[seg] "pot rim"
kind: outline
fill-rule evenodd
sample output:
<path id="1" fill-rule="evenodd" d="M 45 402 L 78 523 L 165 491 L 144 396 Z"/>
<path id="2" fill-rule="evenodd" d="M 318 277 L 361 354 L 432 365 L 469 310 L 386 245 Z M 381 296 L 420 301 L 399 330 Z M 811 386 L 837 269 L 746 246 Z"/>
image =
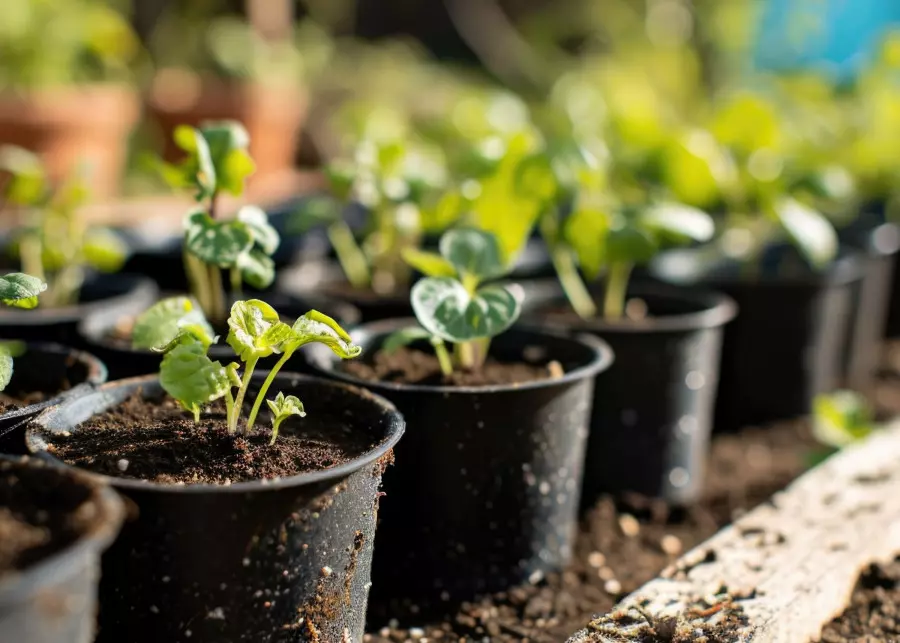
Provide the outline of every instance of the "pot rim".
<path id="1" fill-rule="evenodd" d="M 544 326 L 533 326 L 518 323 L 505 332 L 527 332 L 581 344 L 593 352 L 593 357 L 589 362 L 565 373 L 562 377 L 511 384 L 497 384 L 477 386 L 468 385 L 464 386 L 410 384 L 393 382 L 371 381 L 356 377 L 333 367 L 341 360 L 330 352 L 326 355 L 324 351 L 310 350 L 307 354 L 308 364 L 320 373 L 343 382 L 384 392 L 407 392 L 440 393 L 446 395 L 477 395 L 540 389 L 565 384 L 592 377 L 609 368 L 614 363 L 614 354 L 609 345 L 600 338 L 584 333 L 574 335 Z M 369 336 L 383 335 L 405 326 L 418 325 L 414 317 L 382 320 L 360 325 L 349 332 L 355 340 L 360 333 Z"/>
<path id="2" fill-rule="evenodd" d="M 394 447 L 405 431 L 405 420 L 393 404 L 384 398 L 362 388 L 326 379 L 295 373 L 278 373 L 274 381 L 287 377 L 291 378 L 293 387 L 310 381 L 342 389 L 348 393 L 370 400 L 378 407 L 387 423 L 382 441 L 348 462 L 332 468 L 302 473 L 286 477 L 237 482 L 227 485 L 205 483 L 199 484 L 167 484 L 144 480 L 111 476 L 82 469 L 59 460 L 47 451 L 47 442 L 41 434 L 49 421 L 66 410 L 73 400 L 68 399 L 44 410 L 30 422 L 26 430 L 25 442 L 34 456 L 51 462 L 58 466 L 78 471 L 119 489 L 152 491 L 162 493 L 188 494 L 205 493 L 231 493 L 262 492 L 314 484 L 342 478 L 380 459 Z M 145 384 L 158 385 L 158 375 L 144 375 L 106 383 L 87 394 L 102 397 L 108 394 L 110 389 L 123 387 L 142 388 Z M 264 379 L 267 371 L 253 374 L 253 379 Z"/>
<path id="3" fill-rule="evenodd" d="M 98 559 L 100 554 L 117 536 L 125 517 L 125 503 L 109 486 L 77 469 L 72 468 L 61 472 L 73 482 L 92 489 L 91 501 L 96 502 L 103 514 L 101 519 L 94 522 L 86 532 L 80 535 L 76 541 L 25 569 L 6 578 L 0 577 L 0 605 L 20 603 L 57 580 L 65 579 L 73 572 L 72 567 L 95 551 Z M 26 467 L 54 468 L 53 463 L 31 456 L 9 456 L 0 454 L 0 462 L 8 462 Z"/>

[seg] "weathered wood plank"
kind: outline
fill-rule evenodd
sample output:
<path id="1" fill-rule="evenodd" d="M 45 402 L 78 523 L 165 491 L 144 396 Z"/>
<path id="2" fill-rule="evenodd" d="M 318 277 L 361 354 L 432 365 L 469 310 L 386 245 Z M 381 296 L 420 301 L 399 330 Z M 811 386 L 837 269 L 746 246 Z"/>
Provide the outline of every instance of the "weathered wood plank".
<path id="1" fill-rule="evenodd" d="M 795 481 L 792 485 L 691 551 L 655 579 L 624 599 L 613 613 L 597 619 L 569 639 L 569 643 L 619 643 L 644 640 L 649 632 L 647 615 L 659 631 L 677 629 L 683 640 L 703 641 L 706 634 L 725 629 L 730 634 L 717 640 L 750 641 L 757 643 L 803 643 L 817 638 L 823 625 L 844 610 L 861 569 L 870 562 L 890 560 L 900 549 L 900 422 L 837 455 Z M 670 640 L 669 632 L 663 632 L 659 640 Z"/>

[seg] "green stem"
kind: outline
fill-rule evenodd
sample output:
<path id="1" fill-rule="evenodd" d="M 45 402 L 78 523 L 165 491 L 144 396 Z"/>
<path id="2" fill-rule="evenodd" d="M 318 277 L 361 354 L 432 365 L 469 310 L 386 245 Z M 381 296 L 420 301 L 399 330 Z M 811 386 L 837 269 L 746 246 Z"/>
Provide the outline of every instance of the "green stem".
<path id="1" fill-rule="evenodd" d="M 273 422 L 272 436 L 269 445 L 274 445 L 276 441 L 280 426 L 284 418 L 282 417 L 277 417 Z"/>
<path id="2" fill-rule="evenodd" d="M 240 269 L 236 267 L 232 267 L 230 270 L 230 283 L 232 295 L 238 299 L 242 299 L 242 282 L 243 284 L 242 275 Z"/>
<path id="3" fill-rule="evenodd" d="M 27 234 L 22 237 L 19 248 L 21 265 L 24 272 L 45 281 L 46 279 L 42 258 L 43 252 L 41 238 L 36 234 Z"/>
<path id="4" fill-rule="evenodd" d="M 473 341 L 473 347 L 475 354 L 475 359 L 473 365 L 474 368 L 480 370 L 483 366 L 486 360 L 490 348 L 491 338 L 484 338 Z"/>
<path id="5" fill-rule="evenodd" d="M 227 317 L 224 292 L 222 281 L 221 271 L 219 267 L 214 265 L 208 265 L 208 282 L 210 290 L 210 306 L 211 310 L 210 319 L 214 324 L 223 322 Z"/>
<path id="6" fill-rule="evenodd" d="M 628 282 L 633 266 L 633 264 L 625 262 L 616 262 L 609 265 L 604 302 L 604 316 L 609 319 L 618 319 L 622 317 L 624 313 Z"/>
<path id="7" fill-rule="evenodd" d="M 329 239 L 336 252 L 339 262 L 348 280 L 353 287 L 362 289 L 368 287 L 372 281 L 365 255 L 357 243 L 349 226 L 343 221 L 338 221 L 330 226 L 327 231 Z"/>
<path id="8" fill-rule="evenodd" d="M 474 346 L 471 341 L 457 343 L 455 346 L 457 359 L 461 367 L 467 370 L 473 370 L 475 365 L 475 355 Z"/>
<path id="9" fill-rule="evenodd" d="M 258 361 L 258 357 L 252 357 L 247 362 L 241 384 L 234 402 L 233 410 L 229 421 L 228 432 L 232 434 L 237 431 L 238 420 L 241 412 L 244 398 L 255 367 Z M 246 432 L 249 432 L 251 425 L 248 424 Z"/>
<path id="10" fill-rule="evenodd" d="M 570 250 L 562 246 L 556 246 L 551 253 L 551 259 L 564 292 L 574 311 L 583 319 L 594 318 L 597 314 L 597 307 L 590 293 L 578 272 L 574 259 Z"/>
<path id="11" fill-rule="evenodd" d="M 199 259 L 185 249 L 183 256 L 183 260 L 190 287 L 191 292 L 206 315 L 209 319 L 211 311 L 210 295 L 207 280 L 207 272 L 204 265 Z"/>
<path id="12" fill-rule="evenodd" d="M 432 344 L 434 347 L 436 356 L 439 362 L 442 373 L 446 376 L 452 375 L 453 370 L 453 366 L 451 357 L 446 345 L 443 341 L 438 338 L 432 339 Z"/>
<path id="13" fill-rule="evenodd" d="M 280 370 L 289 359 L 298 347 L 294 347 L 285 351 L 282 356 L 270 371 L 258 393 L 248 418 L 247 424 L 248 432 L 253 427 L 262 403 L 275 377 Z"/>

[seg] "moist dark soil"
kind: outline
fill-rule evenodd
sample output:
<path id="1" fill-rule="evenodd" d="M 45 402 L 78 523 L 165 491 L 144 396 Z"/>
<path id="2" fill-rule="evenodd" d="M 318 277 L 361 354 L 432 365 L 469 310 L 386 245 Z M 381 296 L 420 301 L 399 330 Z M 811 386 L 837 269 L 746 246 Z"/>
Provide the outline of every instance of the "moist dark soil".
<path id="1" fill-rule="evenodd" d="M 33 469 L 13 465 L 0 462 L 0 578 L 8 573 L 22 570 L 62 549 L 77 539 L 96 518 L 96 507 L 90 500 L 92 492 L 89 487 L 72 483 L 71 478 L 58 471 L 45 467 Z"/>
<path id="2" fill-rule="evenodd" d="M 155 399 L 134 395 L 117 407 L 93 418 L 68 435 L 54 435 L 51 450 L 55 456 L 69 464 L 95 472 L 122 478 L 132 478 L 164 483 L 196 484 L 201 483 L 224 484 L 290 476 L 329 468 L 345 463 L 362 454 L 372 446 L 357 432 L 329 427 L 328 431 L 316 429 L 312 422 L 301 431 L 291 429 L 291 419 L 285 422 L 274 445 L 270 445 L 271 432 L 258 424 L 250 436 L 230 435 L 226 432 L 224 412 L 215 404 L 196 425 L 192 417 L 169 398 Z"/>
<path id="3" fill-rule="evenodd" d="M 455 371 L 449 375 L 442 374 L 438 359 L 434 355 L 412 348 L 401 348 L 389 354 L 382 351 L 376 351 L 368 361 L 361 360 L 342 362 L 341 367 L 346 373 L 367 381 L 427 385 L 476 386 L 521 384 L 550 378 L 561 373 L 559 365 L 555 362 L 542 366 L 521 362 L 512 363 L 499 361 L 489 358 L 479 371 Z"/>
<path id="4" fill-rule="evenodd" d="M 880 643 L 900 640 L 900 558 L 888 564 L 872 564 L 861 576 L 852 594 L 848 608 L 838 617 L 824 627 L 819 639 L 824 643 Z"/>

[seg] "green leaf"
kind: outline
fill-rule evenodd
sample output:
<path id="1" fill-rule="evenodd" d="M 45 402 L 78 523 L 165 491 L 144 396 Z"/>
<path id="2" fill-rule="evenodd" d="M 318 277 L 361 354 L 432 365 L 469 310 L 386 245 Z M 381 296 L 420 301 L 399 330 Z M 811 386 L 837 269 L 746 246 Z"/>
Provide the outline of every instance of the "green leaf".
<path id="1" fill-rule="evenodd" d="M 540 202 L 551 202 L 555 197 L 558 189 L 556 177 L 548 157 L 542 153 L 538 153 L 526 157 L 519 162 L 515 171 L 515 189 L 520 196 Z"/>
<path id="2" fill-rule="evenodd" d="M 569 216 L 564 225 L 563 234 L 565 240 L 576 254 L 580 268 L 589 279 L 594 279 L 599 276 L 607 259 L 606 252 L 606 243 L 609 232 L 610 224 L 609 217 L 607 213 L 592 209 L 579 209 Z"/>
<path id="3" fill-rule="evenodd" d="M 188 250 L 204 262 L 224 268 L 230 268 L 236 264 L 240 256 L 250 250 L 253 243 L 253 237 L 247 225 L 239 221 L 215 221 L 204 211 L 198 210 L 190 213 L 186 216 L 184 224 L 185 232 L 185 245 Z"/>
<path id="4" fill-rule="evenodd" d="M 273 282 L 275 278 L 275 266 L 274 262 L 264 251 L 254 246 L 250 251 L 240 255 L 237 262 L 237 266 L 241 271 L 242 277 L 244 281 L 254 288 L 261 290 L 268 288 Z"/>
<path id="5" fill-rule="evenodd" d="M 692 240 L 701 242 L 710 240 L 715 232 L 715 224 L 713 218 L 702 210 L 681 204 L 675 203 L 661 203 L 649 207 L 640 217 L 640 224 L 665 236 L 670 237 L 677 241 Z"/>
<path id="6" fill-rule="evenodd" d="M 254 243 L 260 247 L 267 255 L 271 256 L 277 249 L 280 243 L 280 237 L 276 229 L 269 224 L 267 213 L 257 206 L 247 205 L 239 209 L 235 218 L 246 225 L 253 237 Z"/>
<path id="7" fill-rule="evenodd" d="M 12 178 L 6 183 L 4 193 L 5 199 L 12 204 L 16 205 L 35 206 L 43 202 L 46 197 L 49 188 L 45 169 L 39 157 L 35 154 L 23 148 L 11 145 L 0 147 L 0 169 L 10 173 Z"/>
<path id="8" fill-rule="evenodd" d="M 791 198 L 782 198 L 775 202 L 774 212 L 781 225 L 797 247 L 813 267 L 820 269 L 829 264 L 837 256 L 838 244 L 838 239 L 834 228 L 824 215 Z"/>
<path id="9" fill-rule="evenodd" d="M 9 306 L 26 309 L 35 308 L 38 304 L 38 295 L 47 289 L 47 284 L 35 277 L 22 273 L 11 273 L 0 277 L 0 301 Z"/>
<path id="10" fill-rule="evenodd" d="M 413 326 L 400 329 L 390 334 L 383 342 L 381 346 L 381 351 L 387 354 L 393 353 L 400 348 L 408 345 L 416 341 L 427 339 L 431 339 L 431 334 L 423 328 L 418 326 Z"/>
<path id="11" fill-rule="evenodd" d="M 13 373 L 13 356 L 5 346 L 0 345 L 0 391 L 5 390 L 11 380 Z"/>
<path id="12" fill-rule="evenodd" d="M 195 411 L 200 407 L 224 396 L 235 384 L 237 365 L 233 363 L 224 368 L 219 361 L 212 361 L 206 354 L 206 348 L 201 342 L 189 337 L 183 337 L 177 345 L 165 355 L 161 363 L 159 377 L 160 383 L 164 390 L 181 403 L 184 408 Z"/>
<path id="13" fill-rule="evenodd" d="M 132 331 L 132 344 L 134 348 L 164 352 L 172 348 L 185 335 L 192 336 L 205 346 L 209 346 L 216 341 L 213 329 L 205 318 L 201 309 L 197 308 L 190 298 L 182 296 L 165 298 L 153 305 L 138 317 Z"/>
<path id="14" fill-rule="evenodd" d="M 265 400 L 272 413 L 273 432 L 270 444 L 274 444 L 281 424 L 285 419 L 295 415 L 304 418 L 306 414 L 303 403 L 296 397 L 292 395 L 286 396 L 280 391 L 274 400 Z"/>
<path id="15" fill-rule="evenodd" d="M 645 230 L 630 224 L 627 224 L 621 228 L 609 230 L 606 241 L 606 260 L 610 263 L 623 263 L 643 264 L 651 260 L 658 251 L 658 245 L 654 238 Z"/>
<path id="16" fill-rule="evenodd" d="M 478 290 L 473 297 L 457 280 L 450 278 L 425 278 L 415 284 L 411 293 L 411 300 L 417 319 L 429 333 L 449 342 L 462 342 L 495 336 L 507 329 L 519 316 L 524 295 L 523 289 L 516 284 L 488 286 Z"/>
<path id="17" fill-rule="evenodd" d="M 164 178 L 174 187 L 180 187 L 185 184 L 195 185 L 198 189 L 197 200 L 201 200 L 213 195 L 216 189 L 217 181 L 216 170 L 213 162 L 208 144 L 201 131 L 189 126 L 184 125 L 174 128 L 173 137 L 176 144 L 187 153 L 188 157 L 177 166 L 165 165 L 161 166 Z"/>
<path id="18" fill-rule="evenodd" d="M 462 213 L 465 201 L 459 191 L 442 191 L 438 197 L 426 200 L 420 208 L 422 230 L 427 233 L 437 233 L 442 232 L 458 221 Z"/>
<path id="19" fill-rule="evenodd" d="M 821 443 L 839 449 L 865 438 L 873 431 L 872 411 L 864 397 L 853 391 L 842 390 L 827 394 L 819 394 L 813 401 L 813 435 Z"/>
<path id="20" fill-rule="evenodd" d="M 212 164 L 214 168 L 217 188 L 233 195 L 238 196 L 243 193 L 245 181 L 255 170 L 255 165 L 247 151 L 249 144 L 249 136 L 244 126 L 235 121 L 220 121 L 201 124 L 200 132 L 207 143 Z"/>
<path id="21" fill-rule="evenodd" d="M 456 268 L 450 262 L 440 255 L 435 253 L 425 251 L 415 248 L 407 247 L 402 250 L 402 257 L 406 263 L 414 269 L 427 276 L 434 277 L 442 276 L 447 277 L 454 277 L 457 273 Z"/>
<path id="22" fill-rule="evenodd" d="M 289 215 L 287 227 L 290 234 L 301 234 L 318 227 L 326 226 L 341 219 L 343 208 L 342 204 L 332 196 L 313 196 L 304 199 L 296 211 Z"/>
<path id="23" fill-rule="evenodd" d="M 266 357 L 276 352 L 282 352 L 282 343 L 291 338 L 291 327 L 281 321 L 277 312 L 269 304 L 257 299 L 246 300 L 233 303 L 228 321 L 229 331 L 227 342 L 239 356 L 242 361 L 246 362 L 253 357 L 260 358 Z"/>
<path id="24" fill-rule="evenodd" d="M 92 268 L 105 273 L 114 273 L 121 269 L 128 257 L 129 251 L 128 245 L 121 237 L 110 230 L 103 228 L 90 229 L 86 234 L 82 250 L 85 260 Z"/>
<path id="25" fill-rule="evenodd" d="M 335 354 L 344 359 L 350 359 L 359 356 L 362 351 L 361 347 L 353 344 L 350 336 L 334 319 L 315 310 L 311 310 L 294 322 L 289 342 L 294 350 L 305 344 L 314 342 L 326 344 Z"/>
<path id="26" fill-rule="evenodd" d="M 497 239 L 493 234 L 472 228 L 450 230 L 441 237 L 439 246 L 441 255 L 454 266 L 460 275 L 470 275 L 483 281 L 504 274 L 506 270 Z"/>
<path id="27" fill-rule="evenodd" d="M 357 172 L 356 168 L 353 164 L 346 162 L 336 161 L 331 163 L 325 168 L 324 173 L 329 185 L 332 195 L 341 202 L 345 202 L 349 201 L 353 188 Z"/>

